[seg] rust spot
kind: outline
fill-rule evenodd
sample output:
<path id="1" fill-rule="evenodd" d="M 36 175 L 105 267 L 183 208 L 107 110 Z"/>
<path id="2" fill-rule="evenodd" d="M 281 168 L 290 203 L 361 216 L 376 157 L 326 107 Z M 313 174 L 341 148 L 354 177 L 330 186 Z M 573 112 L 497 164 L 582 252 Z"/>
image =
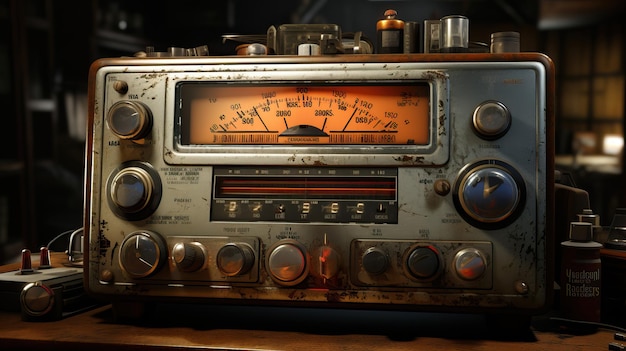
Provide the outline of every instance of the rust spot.
<path id="1" fill-rule="evenodd" d="M 328 302 L 341 302 L 342 300 L 342 299 L 339 293 L 335 292 L 329 292 L 326 296 Z"/>
<path id="2" fill-rule="evenodd" d="M 169 148 L 165 148 L 164 156 L 167 157 L 172 157 L 173 153 Z"/>
<path id="3" fill-rule="evenodd" d="M 393 159 L 396 161 L 406 164 L 423 164 L 424 162 L 424 157 L 422 156 L 416 156 L 404 155 Z"/>
<path id="4" fill-rule="evenodd" d="M 293 300 L 305 300 L 306 298 L 306 292 L 304 291 L 299 290 L 295 289 L 297 290 L 292 290 L 289 295 L 289 298 Z"/>
<path id="5" fill-rule="evenodd" d="M 447 74 L 440 71 L 428 71 L 424 73 L 423 76 L 426 79 L 445 79 L 447 78 Z"/>
<path id="6" fill-rule="evenodd" d="M 357 299 L 360 297 L 359 296 L 358 292 L 352 291 L 331 291 L 326 294 L 326 298 L 328 302 L 344 302 L 347 300 L 353 299 Z"/>

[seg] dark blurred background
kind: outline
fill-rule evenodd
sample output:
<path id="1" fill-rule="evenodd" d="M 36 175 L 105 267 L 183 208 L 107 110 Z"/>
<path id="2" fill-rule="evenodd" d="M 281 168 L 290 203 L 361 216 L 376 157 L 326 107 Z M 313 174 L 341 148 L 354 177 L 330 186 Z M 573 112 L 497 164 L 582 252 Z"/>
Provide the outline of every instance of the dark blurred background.
<path id="1" fill-rule="evenodd" d="M 0 0 L 0 105 L 3 110 L 0 118 L 3 134 L 0 138 L 0 263 L 15 258 L 24 247 L 36 250 L 59 234 L 82 226 L 85 124 L 87 111 L 87 77 L 90 64 L 97 58 L 127 56 L 151 46 L 161 52 L 172 46 L 185 48 L 208 45 L 211 55 L 234 55 L 233 42 L 223 43 L 222 34 L 265 34 L 269 26 L 290 23 L 337 23 L 344 32 L 360 31 L 372 41 L 376 39 L 376 23 L 387 9 L 396 9 L 400 20 L 421 22 L 454 14 L 466 15 L 470 20 L 470 40 L 489 43 L 491 33 L 511 30 L 521 32 L 521 50 L 543 52 L 551 56 L 557 67 L 557 166 L 572 176 L 578 186 L 590 190 L 593 210 L 601 214 L 602 222 L 609 222 L 615 208 L 625 206 L 622 152 L 626 93 L 624 85 L 626 59 L 625 0 L 416 0 L 394 1 L 372 0 L 270 0 L 266 1 L 236 0 L 210 1 L 32 0 Z"/>

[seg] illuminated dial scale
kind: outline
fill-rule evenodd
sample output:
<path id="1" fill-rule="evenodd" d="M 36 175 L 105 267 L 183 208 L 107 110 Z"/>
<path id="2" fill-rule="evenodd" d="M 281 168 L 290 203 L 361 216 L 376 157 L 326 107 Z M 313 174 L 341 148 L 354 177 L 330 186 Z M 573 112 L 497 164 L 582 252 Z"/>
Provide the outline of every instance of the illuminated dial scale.
<path id="1" fill-rule="evenodd" d="M 430 129 L 429 85 L 424 83 L 407 85 L 322 86 L 268 85 L 263 86 L 191 84 L 182 85 L 179 94 L 183 103 L 182 134 L 183 144 L 194 145 L 248 144 L 407 145 L 425 145 L 429 143 Z M 486 160 L 466 166 L 461 172 L 454 187 L 453 195 L 457 209 L 468 222 L 482 228 L 498 228 L 511 222 L 522 209 L 524 194 L 523 180 L 513 168 L 501 162 Z M 183 272 L 192 272 L 202 269 L 206 264 L 208 245 L 198 242 L 176 242 L 168 254 L 168 244 L 158 234 L 148 231 L 138 231 L 128 235 L 121 246 L 120 265 L 132 278 L 143 278 L 155 274 L 170 255 L 174 265 Z M 328 244 L 310 252 L 295 240 L 288 240 L 274 244 L 268 251 L 265 265 L 271 278 L 279 285 L 292 286 L 302 282 L 309 273 L 327 280 L 337 275 L 340 255 Z M 160 195 L 158 175 L 143 163 L 129 162 L 111 175 L 109 183 L 109 204 L 118 216 L 130 219 L 146 218 L 156 209 Z M 107 116 L 108 128 L 121 139 L 140 140 L 149 133 L 152 123 L 151 111 L 141 102 L 121 101 L 111 107 Z M 249 243 L 226 242 L 218 244 L 215 264 L 224 277 L 235 277 L 249 275 L 258 254 Z M 415 245 L 404 248 L 403 264 L 411 279 L 430 281 L 442 272 L 442 252 L 432 245 Z M 472 121 L 475 132 L 485 140 L 494 140 L 505 134 L 512 121 L 506 106 L 488 100 L 476 108 Z M 482 250 L 467 248 L 456 253 L 453 266 L 459 277 L 465 280 L 479 279 L 486 270 L 487 260 L 485 253 L 491 251 L 488 243 L 477 244 Z M 378 243 L 363 241 L 360 258 L 361 270 L 371 276 L 381 275 L 392 265 L 389 254 L 378 247 Z M 447 195 L 451 188 L 449 184 L 436 192 L 443 196 Z M 312 254 L 314 263 L 308 264 L 307 257 Z M 366 278 L 360 281 L 366 285 L 371 281 Z M 398 242 L 401 248 L 409 244 Z"/>
<path id="2" fill-rule="evenodd" d="M 180 89 L 184 112 L 188 107 L 188 120 L 182 123 L 189 123 L 189 144 L 196 145 L 228 144 L 343 144 L 376 145 L 395 144 L 424 145 L 429 143 L 430 127 L 429 85 L 417 83 L 412 85 L 404 85 L 328 86 L 294 86 L 285 85 L 273 86 L 247 86 L 201 85 L 185 84 Z"/>

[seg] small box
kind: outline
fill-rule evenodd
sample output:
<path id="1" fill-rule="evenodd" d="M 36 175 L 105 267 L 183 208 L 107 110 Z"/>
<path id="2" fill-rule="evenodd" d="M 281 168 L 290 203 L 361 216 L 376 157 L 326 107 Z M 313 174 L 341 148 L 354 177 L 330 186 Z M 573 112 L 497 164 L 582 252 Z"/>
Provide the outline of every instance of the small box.
<path id="1" fill-rule="evenodd" d="M 341 40 L 341 30 L 339 26 L 335 24 L 284 24 L 279 26 L 276 32 L 276 43 L 275 52 L 279 55 L 298 55 L 298 46 L 301 44 L 319 44 L 322 39 L 330 39 Z"/>

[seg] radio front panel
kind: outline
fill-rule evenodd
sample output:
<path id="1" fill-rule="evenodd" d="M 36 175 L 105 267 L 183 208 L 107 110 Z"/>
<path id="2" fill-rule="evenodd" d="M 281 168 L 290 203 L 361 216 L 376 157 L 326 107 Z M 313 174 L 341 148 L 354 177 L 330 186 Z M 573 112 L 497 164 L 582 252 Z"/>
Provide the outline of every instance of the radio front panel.
<path id="1" fill-rule="evenodd" d="M 539 54 L 431 55 L 354 55 L 347 58 L 146 58 L 102 59 L 93 64 L 90 74 L 89 126 L 85 242 L 89 250 L 85 271 L 86 287 L 90 292 L 116 301 L 181 300 L 368 308 L 394 308 L 485 312 L 530 313 L 545 309 L 551 293 L 552 188 L 552 121 L 553 69 L 548 58 Z"/>

